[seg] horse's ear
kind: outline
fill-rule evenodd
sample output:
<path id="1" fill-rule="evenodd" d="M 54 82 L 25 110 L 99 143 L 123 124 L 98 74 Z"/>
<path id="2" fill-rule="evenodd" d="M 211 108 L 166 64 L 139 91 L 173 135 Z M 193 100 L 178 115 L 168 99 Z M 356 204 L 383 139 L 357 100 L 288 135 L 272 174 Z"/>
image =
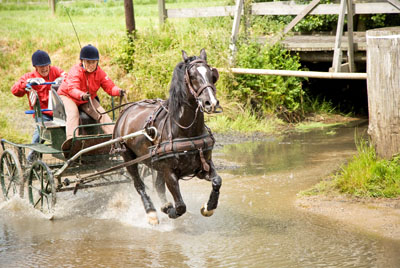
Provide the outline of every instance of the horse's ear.
<path id="1" fill-rule="evenodd" d="M 207 57 L 206 52 L 204 48 L 202 48 L 200 52 L 200 58 L 205 61 L 207 61 Z"/>
<path id="2" fill-rule="evenodd" d="M 185 62 L 188 58 L 187 54 L 183 49 L 182 52 L 182 57 Z"/>
<path id="3" fill-rule="evenodd" d="M 215 68 L 211 68 L 212 72 L 213 84 L 214 84 L 218 81 L 219 77 L 219 73 L 217 69 Z"/>

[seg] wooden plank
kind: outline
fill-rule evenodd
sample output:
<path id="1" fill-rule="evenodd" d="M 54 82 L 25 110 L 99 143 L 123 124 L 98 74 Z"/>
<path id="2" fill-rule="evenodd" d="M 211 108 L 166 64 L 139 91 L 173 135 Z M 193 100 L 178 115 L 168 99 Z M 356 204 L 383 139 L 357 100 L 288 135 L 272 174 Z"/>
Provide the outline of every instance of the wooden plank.
<path id="1" fill-rule="evenodd" d="M 400 10 L 400 1 L 398 0 L 388 0 L 388 2 L 394 6 L 399 10 Z"/>
<path id="2" fill-rule="evenodd" d="M 167 17 L 170 18 L 180 18 L 201 17 L 207 17 L 228 16 L 233 16 L 234 14 L 235 7 L 233 6 L 215 6 L 215 7 L 193 8 L 168 9 L 167 10 Z"/>
<path id="3" fill-rule="evenodd" d="M 295 17 L 285 28 L 283 32 L 283 34 L 287 34 L 294 26 L 308 14 L 319 4 L 320 0 L 313 0 L 310 4 L 306 6 L 306 8 Z"/>
<path id="4" fill-rule="evenodd" d="M 351 0 L 347 0 L 347 12 L 348 10 L 347 18 L 348 38 L 348 48 L 347 52 L 349 68 L 349 72 L 355 72 L 354 55 L 354 50 L 353 31 L 353 27 L 354 29 L 353 22 L 353 1 Z"/>
<path id="5" fill-rule="evenodd" d="M 315 34 L 317 35 L 298 35 L 288 36 L 282 41 L 282 45 L 287 49 L 293 51 L 333 51 L 335 47 L 335 36 L 333 35 Z M 353 32 L 353 41 L 356 51 L 366 51 L 366 43 L 365 32 Z M 348 48 L 348 43 L 347 38 L 349 37 L 345 34 L 342 38 L 341 49 L 347 52 Z M 265 43 L 266 37 L 260 37 L 259 40 L 260 43 Z"/>
<path id="6" fill-rule="evenodd" d="M 347 0 L 341 0 L 340 6 L 341 6 L 338 20 L 336 36 L 335 41 L 334 54 L 332 66 L 333 72 L 340 72 L 340 68 L 342 61 L 342 56 L 341 43 L 343 32 L 344 20 L 346 9 L 346 4 Z"/>
<path id="7" fill-rule="evenodd" d="M 284 1 L 282 2 L 270 2 L 256 3 L 252 4 L 252 15 L 297 15 L 304 9 L 304 5 L 299 5 L 289 1 Z M 354 6 L 354 14 L 366 14 L 389 13 L 400 13 L 398 9 L 391 4 L 387 2 L 381 3 L 356 3 Z M 340 4 L 319 4 L 315 9 L 310 12 L 310 15 L 317 15 L 338 14 L 340 11 Z"/>
<path id="8" fill-rule="evenodd" d="M 180 18 L 203 17 L 234 16 L 234 6 L 216 6 L 214 7 L 192 8 L 168 9 L 167 8 L 165 17 L 172 18 Z M 272 2 L 256 3 L 252 4 L 251 13 L 253 15 L 297 15 L 303 11 L 306 5 L 293 4 L 295 2 L 284 1 L 282 2 Z M 400 10 L 392 4 L 400 1 L 396 0 L 391 0 L 393 3 L 386 2 L 380 3 L 358 3 L 354 4 L 354 14 L 377 14 L 381 13 L 394 14 L 399 14 Z M 340 4 L 320 4 L 312 10 L 308 15 L 319 15 L 338 14 L 340 10 Z"/>
<path id="9" fill-rule="evenodd" d="M 367 73 L 333 73 L 327 72 L 305 71 L 279 70 L 259 69 L 232 68 L 228 69 L 224 68 L 216 68 L 221 72 L 231 72 L 237 74 L 242 74 L 265 75 L 275 75 L 284 76 L 307 77 L 311 78 L 330 79 L 353 79 L 362 80 L 367 78 Z"/>

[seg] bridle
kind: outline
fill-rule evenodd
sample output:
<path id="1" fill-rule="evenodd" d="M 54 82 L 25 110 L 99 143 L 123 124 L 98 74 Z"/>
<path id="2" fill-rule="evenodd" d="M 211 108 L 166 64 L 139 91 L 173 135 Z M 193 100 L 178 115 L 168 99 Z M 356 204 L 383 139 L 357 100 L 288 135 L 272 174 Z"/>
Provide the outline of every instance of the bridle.
<path id="1" fill-rule="evenodd" d="M 196 91 L 194 88 L 190 79 L 189 72 L 190 69 L 195 66 L 196 63 L 201 63 L 205 65 L 210 69 L 212 68 L 207 64 L 208 63 L 204 60 L 200 59 L 196 59 L 189 63 L 185 71 L 185 80 L 186 84 L 189 89 L 190 93 L 192 94 L 196 101 L 197 105 L 195 112 L 195 115 L 193 121 L 187 126 L 183 126 L 177 122 L 174 118 L 170 116 L 169 110 L 164 106 L 161 104 L 162 108 L 166 111 L 169 116 L 174 122 L 176 125 L 183 129 L 188 129 L 193 126 L 194 123 L 196 122 L 199 110 L 202 112 L 205 112 L 203 108 L 203 106 L 200 100 L 199 101 L 199 97 L 204 90 L 205 88 L 210 87 L 212 88 L 214 95 L 216 95 L 216 88 L 214 84 L 208 83 L 207 83 L 203 85 Z M 205 111 L 208 113 L 210 112 Z"/>
<path id="2" fill-rule="evenodd" d="M 186 67 L 185 76 L 185 81 L 188 87 L 190 92 L 194 97 L 199 107 L 203 108 L 200 101 L 199 102 L 199 97 L 206 88 L 209 87 L 213 90 L 214 95 L 216 95 L 216 89 L 215 85 L 210 83 L 206 83 L 200 87 L 197 91 L 194 88 L 190 79 L 189 72 L 190 69 L 195 66 L 196 63 L 202 63 L 208 67 L 210 70 L 211 68 L 207 63 L 205 60 L 200 59 L 196 59 L 189 63 L 190 64 Z M 203 109 L 202 110 L 204 113 Z"/>

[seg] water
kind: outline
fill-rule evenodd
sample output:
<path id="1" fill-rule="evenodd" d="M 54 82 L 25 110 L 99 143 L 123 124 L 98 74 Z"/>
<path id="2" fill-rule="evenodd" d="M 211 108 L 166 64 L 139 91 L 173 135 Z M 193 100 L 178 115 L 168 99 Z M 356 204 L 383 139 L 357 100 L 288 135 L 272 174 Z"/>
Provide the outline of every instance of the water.
<path id="1" fill-rule="evenodd" d="M 28 205 L 26 200 L 15 199 L 0 203 L 0 267 L 223 267 L 400 267 L 400 241 L 385 239 L 326 218 L 297 210 L 293 204 L 299 191 L 306 189 L 330 174 L 355 153 L 354 128 L 342 128 L 331 131 L 317 131 L 310 134 L 300 134 L 278 140 L 229 145 L 214 153 L 215 161 L 228 169 L 219 171 L 223 178 L 219 207 L 211 218 L 206 218 L 200 215 L 200 207 L 207 199 L 211 190 L 210 183 L 196 179 L 181 182 L 182 194 L 187 206 L 187 214 L 173 221 L 159 212 L 160 224 L 155 227 L 148 226 L 140 199 L 131 185 L 116 186 L 78 191 L 76 197 L 70 193 L 59 193 L 54 221 L 50 221 Z M 160 206 L 157 197 L 150 191 L 156 206 Z M 234 169 L 229 167 L 237 165 L 241 167 Z"/>

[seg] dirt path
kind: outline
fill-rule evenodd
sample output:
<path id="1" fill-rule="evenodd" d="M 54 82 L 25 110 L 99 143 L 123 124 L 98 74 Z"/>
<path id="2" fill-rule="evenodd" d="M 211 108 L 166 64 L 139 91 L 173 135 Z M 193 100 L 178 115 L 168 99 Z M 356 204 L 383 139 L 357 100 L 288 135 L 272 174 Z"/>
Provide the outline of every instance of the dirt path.
<path id="1" fill-rule="evenodd" d="M 318 196 L 313 196 L 311 197 L 302 197 L 296 200 L 295 204 L 298 209 L 307 211 L 316 214 L 328 217 L 328 218 L 339 221 L 345 224 L 351 225 L 363 231 L 391 239 L 400 240 L 400 198 L 394 199 L 352 199 L 341 196 L 336 197 Z"/>

